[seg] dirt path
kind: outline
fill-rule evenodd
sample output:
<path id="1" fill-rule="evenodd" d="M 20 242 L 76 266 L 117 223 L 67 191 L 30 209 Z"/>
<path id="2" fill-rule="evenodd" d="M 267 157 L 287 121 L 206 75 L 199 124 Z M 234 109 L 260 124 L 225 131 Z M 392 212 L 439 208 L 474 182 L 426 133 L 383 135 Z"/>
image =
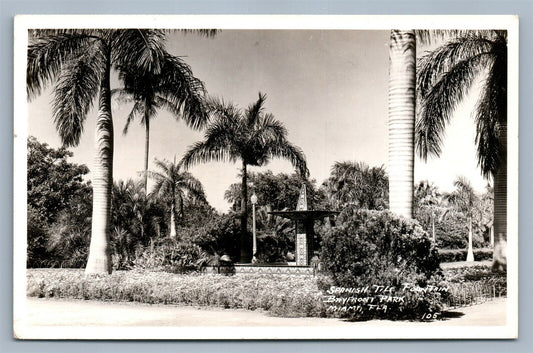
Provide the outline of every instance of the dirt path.
<path id="1" fill-rule="evenodd" d="M 71 300 L 61 300 L 28 298 L 26 308 L 26 319 L 25 324 L 29 326 L 161 326 L 241 326 L 249 327 L 260 326 L 365 326 L 369 322 L 347 322 L 337 319 L 315 318 L 285 318 L 273 317 L 261 311 L 211 308 L 203 308 L 169 305 L 154 305 L 134 303 L 123 303 Z M 371 321 L 372 325 L 377 323 L 388 326 L 495 326 L 506 325 L 506 301 L 504 297 L 492 301 L 477 305 L 453 310 L 450 318 L 431 322 L 381 321 Z"/>

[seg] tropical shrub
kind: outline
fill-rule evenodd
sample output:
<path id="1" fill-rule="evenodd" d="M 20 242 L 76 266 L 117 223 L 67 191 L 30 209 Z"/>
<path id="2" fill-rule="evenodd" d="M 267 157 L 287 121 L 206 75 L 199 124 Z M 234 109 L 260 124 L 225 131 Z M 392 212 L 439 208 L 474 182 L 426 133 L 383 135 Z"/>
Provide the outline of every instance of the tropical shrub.
<path id="1" fill-rule="evenodd" d="M 190 226 L 186 228 L 179 228 L 177 232 L 180 239 L 185 239 L 198 246 L 204 251 L 212 255 L 227 255 L 235 261 L 239 258 L 239 239 L 240 235 L 239 224 L 234 215 L 224 215 L 220 216 L 213 214 L 210 220 Z"/>
<path id="2" fill-rule="evenodd" d="M 441 296 L 447 295 L 445 291 L 429 290 L 424 289 L 446 287 L 440 272 L 437 249 L 416 221 L 401 218 L 387 211 L 359 210 L 349 206 L 339 215 L 336 227 L 329 229 L 323 237 L 321 259 L 325 272 L 330 276 L 334 286 L 341 288 L 370 288 L 369 292 L 365 293 L 365 297 L 373 297 L 374 302 L 378 303 L 382 300 L 381 295 L 386 294 L 404 299 L 388 303 L 386 310 L 373 310 L 351 311 L 341 313 L 342 316 L 357 320 L 375 318 L 400 319 L 417 319 L 421 314 L 441 310 Z M 393 293 L 380 293 L 374 285 L 393 288 Z M 421 290 L 409 290 L 415 288 Z"/>
<path id="3" fill-rule="evenodd" d="M 163 271 L 177 273 L 181 273 L 193 271 L 200 269 L 201 265 L 205 263 L 210 256 L 197 245 L 188 241 L 179 241 L 173 238 L 163 238 L 148 247 L 143 248 L 139 250 L 133 263 L 135 268 L 156 271 Z"/>
<path id="4" fill-rule="evenodd" d="M 441 262 L 454 262 L 465 261 L 467 256 L 467 249 L 439 249 L 439 258 Z M 489 248 L 482 248 L 478 249 L 473 249 L 474 257 L 475 261 L 481 261 L 492 260 L 493 250 Z"/>

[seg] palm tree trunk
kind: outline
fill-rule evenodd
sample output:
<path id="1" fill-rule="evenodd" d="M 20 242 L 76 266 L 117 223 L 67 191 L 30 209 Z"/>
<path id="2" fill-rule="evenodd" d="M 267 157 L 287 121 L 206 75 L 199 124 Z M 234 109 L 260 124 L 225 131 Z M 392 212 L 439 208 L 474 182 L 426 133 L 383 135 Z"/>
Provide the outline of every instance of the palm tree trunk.
<path id="1" fill-rule="evenodd" d="M 146 196 L 147 194 L 147 189 L 148 173 L 147 175 L 148 170 L 149 156 L 149 148 L 150 120 L 147 114 L 145 112 L 144 122 L 145 120 L 145 145 L 144 166 L 144 186 Z"/>
<path id="2" fill-rule="evenodd" d="M 494 231 L 494 238 L 493 263 L 492 267 L 493 271 L 505 271 L 507 263 L 506 257 L 507 243 L 506 241 L 507 237 L 507 162 L 506 158 L 507 148 L 507 131 L 506 126 L 500 129 L 500 140 L 504 149 L 503 157 L 494 176 L 494 219 L 493 223 Z"/>
<path id="3" fill-rule="evenodd" d="M 106 66 L 100 88 L 99 105 L 99 109 L 96 127 L 96 144 L 94 166 L 92 171 L 93 199 L 92 226 L 90 248 L 85 274 L 112 273 L 112 268 L 110 242 L 111 208 L 111 196 L 113 181 L 113 150 L 114 146 L 113 135 L 113 124 L 111 110 L 110 77 L 110 52 L 106 52 Z"/>
<path id="4" fill-rule="evenodd" d="M 175 203 L 174 199 L 171 203 L 171 210 L 170 229 L 170 236 L 171 238 L 175 238 L 176 236 L 176 218 L 177 220 Z"/>
<path id="5" fill-rule="evenodd" d="M 474 260 L 473 248 L 472 239 L 473 234 L 472 233 L 472 217 L 469 217 L 469 225 L 468 244 L 467 257 L 466 261 L 469 262 L 473 262 Z"/>
<path id="6" fill-rule="evenodd" d="M 389 115 L 389 198 L 391 211 L 407 218 L 412 218 L 413 212 L 414 166 L 414 143 L 415 109 L 416 61 L 416 38 L 413 30 L 391 30 L 389 57 L 389 94 L 388 99 Z"/>
<path id="7" fill-rule="evenodd" d="M 436 241 L 435 230 L 435 217 L 433 214 L 431 219 L 432 225 L 432 239 L 434 243 Z"/>
<path id="8" fill-rule="evenodd" d="M 247 166 L 245 162 L 243 162 L 242 169 L 242 176 L 241 199 L 241 224 L 240 247 L 240 263 L 248 263 L 250 260 L 250 253 L 248 248 L 247 219 Z"/>

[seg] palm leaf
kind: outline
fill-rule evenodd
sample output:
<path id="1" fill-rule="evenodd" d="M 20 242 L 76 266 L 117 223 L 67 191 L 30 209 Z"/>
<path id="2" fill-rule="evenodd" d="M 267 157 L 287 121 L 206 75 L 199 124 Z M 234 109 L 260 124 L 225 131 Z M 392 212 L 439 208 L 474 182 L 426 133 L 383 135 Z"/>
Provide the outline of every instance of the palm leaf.
<path id="1" fill-rule="evenodd" d="M 99 90 L 101 78 L 103 74 L 102 69 L 105 59 L 99 50 L 94 50 L 85 53 L 76 60 L 70 61 L 61 71 L 54 93 L 53 111 L 56 128 L 60 135 L 64 145 L 69 146 L 76 146 L 79 142 L 80 137 L 83 131 L 84 122 L 95 97 Z"/>
<path id="2" fill-rule="evenodd" d="M 27 69 L 27 92 L 30 99 L 40 94 L 42 90 L 58 75 L 63 65 L 69 61 L 76 58 L 81 53 L 86 53 L 94 43 L 95 39 L 84 34 L 77 34 L 62 33 L 58 34 L 44 34 L 36 37 L 33 43 L 28 46 Z"/>

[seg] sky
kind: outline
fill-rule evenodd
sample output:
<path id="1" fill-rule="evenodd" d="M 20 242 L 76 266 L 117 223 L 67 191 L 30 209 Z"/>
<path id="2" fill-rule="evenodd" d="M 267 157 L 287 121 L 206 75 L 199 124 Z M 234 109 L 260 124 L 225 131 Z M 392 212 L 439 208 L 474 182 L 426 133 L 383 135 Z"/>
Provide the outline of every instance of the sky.
<path id="1" fill-rule="evenodd" d="M 328 177 L 332 165 L 337 161 L 363 161 L 372 166 L 387 166 L 388 134 L 387 130 L 388 70 L 389 31 L 363 30 L 223 30 L 212 38 L 201 37 L 195 34 L 171 33 L 167 42 L 168 52 L 179 56 L 190 65 L 195 76 L 203 81 L 209 94 L 230 101 L 243 108 L 256 101 L 259 91 L 266 94 L 265 110 L 286 125 L 289 141 L 302 148 L 306 156 L 311 178 L 319 185 Z M 442 156 L 425 163 L 417 158 L 415 165 L 415 181 L 428 180 L 434 183 L 443 191 L 452 191 L 455 176 L 462 175 L 470 179 L 476 190 L 482 192 L 488 182 L 483 179 L 477 166 L 474 141 L 475 131 L 471 115 L 476 103 L 477 87 L 457 108 L 451 123 L 447 128 Z M 144 127 L 134 121 L 125 137 L 121 132 L 132 106 L 113 101 L 112 108 L 115 134 L 114 179 L 140 178 L 137 173 L 143 170 L 144 148 Z M 202 132 L 192 130 L 165 111 L 160 111 L 151 123 L 150 150 L 150 168 L 154 167 L 154 158 L 178 161 L 191 144 L 204 138 Z M 233 183 L 240 181 L 238 177 L 240 164 L 210 162 L 192 167 L 189 171 L 203 183 L 208 202 L 220 212 L 226 212 L 230 205 L 223 198 L 225 190 Z M 28 134 L 53 147 L 59 147 L 61 142 L 54 127 L 51 108 L 52 90 L 48 89 L 28 104 Z M 89 112 L 79 146 L 70 149 L 74 152 L 73 162 L 86 164 L 91 169 L 94 152 L 94 137 L 96 112 L 94 108 Z M 288 161 L 274 160 L 266 166 L 250 170 L 292 173 L 293 169 Z M 112 82 L 113 87 L 120 87 L 116 78 Z M 419 54 L 428 48 L 418 48 Z"/>

